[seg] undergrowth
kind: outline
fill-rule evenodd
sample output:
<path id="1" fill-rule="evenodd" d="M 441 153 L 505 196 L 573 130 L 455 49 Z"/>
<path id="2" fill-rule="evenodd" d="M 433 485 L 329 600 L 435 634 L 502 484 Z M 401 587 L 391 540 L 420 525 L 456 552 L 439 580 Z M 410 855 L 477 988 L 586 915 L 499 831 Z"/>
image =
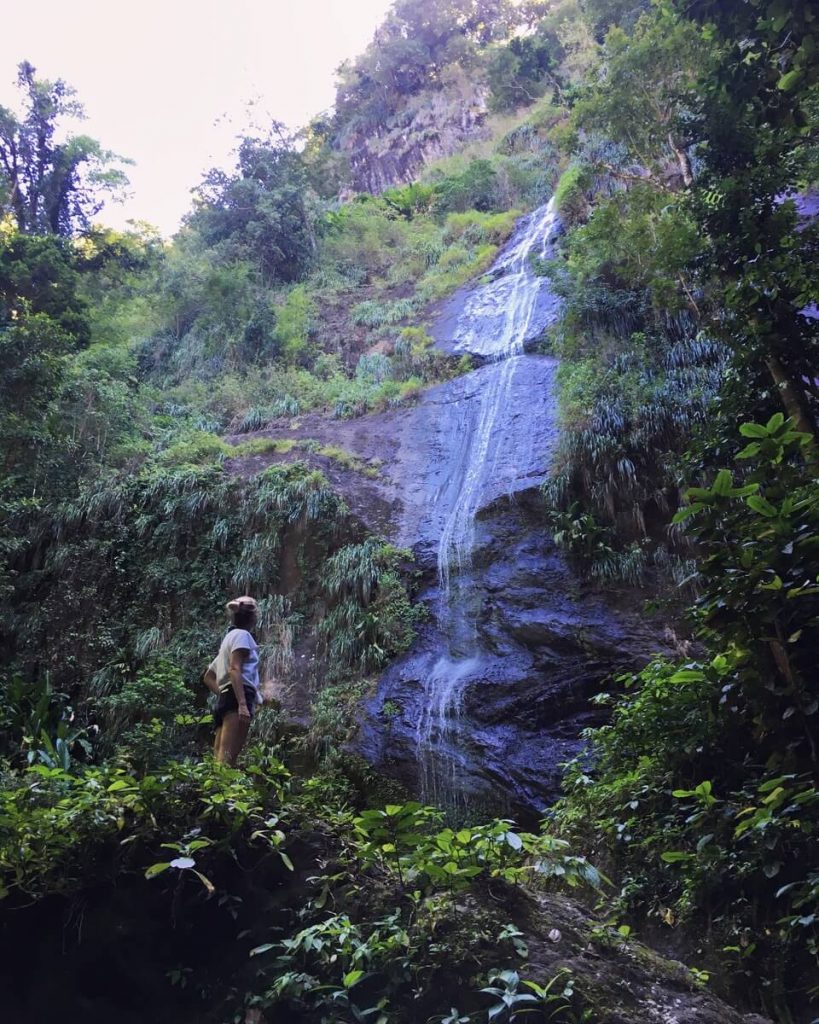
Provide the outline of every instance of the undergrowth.
<path id="1" fill-rule="evenodd" d="M 819 889 L 811 855 L 819 825 L 819 791 L 816 786 L 816 680 L 819 503 L 813 474 L 814 442 L 779 413 L 764 424 L 745 423 L 740 430 L 749 443 L 739 453 L 736 471 L 721 470 L 709 486 L 688 489 L 688 503 L 675 517 L 678 523 L 688 522 L 700 546 L 696 622 L 700 647 L 681 661 L 654 661 L 639 674 L 622 678 L 623 696 L 601 696 L 614 707 L 610 724 L 588 733 L 590 755 L 569 768 L 566 795 L 555 811 L 559 827 L 620 881 L 614 912 L 693 936 L 707 928 L 709 965 L 735 999 L 750 991 L 764 1011 L 788 1019 L 788 1005 L 805 1004 L 815 996 L 819 945 Z"/>
<path id="2" fill-rule="evenodd" d="M 440 812 L 413 802 L 359 811 L 340 803 L 331 776 L 296 779 L 274 752 L 256 746 L 247 753 L 243 771 L 206 761 L 172 760 L 140 772 L 131 761 L 137 741 L 124 743 L 116 760 L 98 765 L 34 766 L 7 771 L 0 803 L 0 901 L 21 909 L 38 902 L 81 892 L 91 879 L 98 888 L 127 884 L 155 907 L 172 907 L 182 935 L 208 906 L 212 915 L 232 906 L 240 939 L 223 952 L 224 964 L 198 964 L 179 949 L 173 968 L 188 979 L 187 1003 L 210 1018 L 247 1007 L 268 1008 L 293 1020 L 320 1021 L 331 1011 L 353 1021 L 371 1015 L 383 1021 L 442 1020 L 451 1002 L 442 1003 L 441 986 L 445 978 L 446 996 L 474 1007 L 458 1019 L 477 1020 L 480 1003 L 522 983 L 513 965 L 521 962 L 522 934 L 497 911 L 481 910 L 470 897 L 490 885 L 601 885 L 595 869 L 547 831 L 536 834 L 515 831 L 510 822 L 499 820 L 454 830 L 442 825 Z M 311 871 L 304 888 L 291 888 L 276 916 L 254 915 L 242 903 L 243 884 L 234 867 L 237 855 L 258 874 L 281 887 Z M 543 977 L 522 984 L 566 1023 L 579 1019 L 580 999 L 565 972 L 555 982 Z M 229 985 L 209 1008 L 200 1001 L 214 998 L 207 971 L 232 972 L 239 991 Z M 469 907 L 466 920 L 453 913 L 453 898 Z"/>

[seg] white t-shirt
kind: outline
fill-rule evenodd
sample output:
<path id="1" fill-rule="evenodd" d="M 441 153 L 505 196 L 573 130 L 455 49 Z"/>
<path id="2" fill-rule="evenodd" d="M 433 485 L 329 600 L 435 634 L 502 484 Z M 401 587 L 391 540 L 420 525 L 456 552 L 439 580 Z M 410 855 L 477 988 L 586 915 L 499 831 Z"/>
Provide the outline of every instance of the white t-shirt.
<path id="1" fill-rule="evenodd" d="M 220 690 L 224 692 L 231 688 L 230 667 L 231 652 L 243 649 L 246 653 L 242 666 L 242 681 L 244 685 L 253 688 L 255 695 L 255 703 L 261 703 L 260 686 L 258 669 L 259 659 L 257 645 L 251 633 L 244 629 L 233 628 L 227 633 L 222 642 L 216 658 L 210 666 L 214 673 Z"/>

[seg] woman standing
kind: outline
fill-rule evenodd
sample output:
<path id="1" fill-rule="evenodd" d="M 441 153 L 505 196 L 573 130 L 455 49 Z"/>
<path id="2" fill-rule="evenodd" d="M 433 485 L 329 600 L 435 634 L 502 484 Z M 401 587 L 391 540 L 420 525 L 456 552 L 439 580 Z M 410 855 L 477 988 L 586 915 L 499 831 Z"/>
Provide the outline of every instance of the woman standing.
<path id="1" fill-rule="evenodd" d="M 228 602 L 227 607 L 231 617 L 231 627 L 223 639 L 217 656 L 205 673 L 204 682 L 219 697 L 213 714 L 216 731 L 214 746 L 214 757 L 218 761 L 233 765 L 244 745 L 254 710 L 261 702 L 258 666 L 259 661 L 257 645 L 251 631 L 256 624 L 257 604 L 252 597 L 242 596 Z"/>

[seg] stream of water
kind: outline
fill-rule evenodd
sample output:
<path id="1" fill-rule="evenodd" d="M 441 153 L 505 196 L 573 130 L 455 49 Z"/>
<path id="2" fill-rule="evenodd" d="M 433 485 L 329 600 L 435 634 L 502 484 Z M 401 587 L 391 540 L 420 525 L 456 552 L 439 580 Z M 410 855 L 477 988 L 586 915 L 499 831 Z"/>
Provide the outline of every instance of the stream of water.
<path id="1" fill-rule="evenodd" d="M 446 506 L 437 552 L 439 592 L 435 614 L 441 634 L 447 638 L 447 648 L 428 669 L 424 682 L 424 698 L 416 729 L 416 743 L 422 798 L 440 804 L 457 804 L 460 790 L 458 782 L 464 756 L 460 740 L 463 691 L 480 665 L 477 624 L 482 602 L 470 578 L 476 535 L 476 517 L 489 498 L 498 497 L 498 478 L 516 480 L 520 466 L 531 466 L 534 438 L 509 429 L 514 385 L 525 381 L 531 359 L 524 354 L 524 343 L 538 335 L 556 314 L 557 304 L 546 280 L 533 272 L 532 256 L 548 257 L 560 227 L 553 200 L 523 221 L 488 273 L 489 281 L 470 291 L 457 322 L 454 334 L 455 350 L 479 355 L 492 364 L 479 371 L 484 377 L 468 422 L 463 422 L 461 436 L 452 438 L 452 443 L 460 446 L 458 463 L 439 498 Z M 551 395 L 541 395 L 539 401 L 551 401 Z"/>

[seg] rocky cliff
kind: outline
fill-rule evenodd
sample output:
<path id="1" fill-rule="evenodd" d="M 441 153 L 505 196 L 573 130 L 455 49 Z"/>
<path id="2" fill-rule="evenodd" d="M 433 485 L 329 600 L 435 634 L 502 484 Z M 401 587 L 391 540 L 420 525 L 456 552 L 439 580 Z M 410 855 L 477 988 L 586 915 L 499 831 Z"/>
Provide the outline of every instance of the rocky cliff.
<path id="1" fill-rule="evenodd" d="M 472 81 L 463 69 L 455 65 L 448 69 L 440 88 L 424 90 L 416 94 L 403 97 L 399 109 L 379 127 L 363 129 L 354 127 L 343 130 L 336 141 L 336 148 L 348 158 L 352 174 L 352 186 L 355 191 L 379 194 L 389 187 L 413 182 L 428 163 L 457 153 L 467 144 L 487 137 L 487 91 L 484 84 Z"/>
<path id="2" fill-rule="evenodd" d="M 581 729 L 600 719 L 590 700 L 615 672 L 642 667 L 662 645 L 662 623 L 644 621 L 640 595 L 597 590 L 580 577 L 548 536 L 540 487 L 548 476 L 558 434 L 555 359 L 526 353 L 526 347 L 557 314 L 557 303 L 546 280 L 533 275 L 529 257 L 547 252 L 561 229 L 551 203 L 523 219 L 484 280 L 453 295 L 439 312 L 432 330 L 440 346 L 487 360 L 478 370 L 424 392 L 416 405 L 342 423 L 317 417 L 264 432 L 281 439 L 312 437 L 344 446 L 363 465 L 380 464 L 377 476 L 321 464 L 354 512 L 369 528 L 412 550 L 423 574 L 420 598 L 430 613 L 412 650 L 388 668 L 367 705 L 359 749 L 372 764 L 401 779 L 424 799 L 439 804 L 476 804 L 535 816 L 558 794 L 563 763 L 581 750 Z M 251 473 L 272 456 L 258 456 L 243 468 Z"/>

